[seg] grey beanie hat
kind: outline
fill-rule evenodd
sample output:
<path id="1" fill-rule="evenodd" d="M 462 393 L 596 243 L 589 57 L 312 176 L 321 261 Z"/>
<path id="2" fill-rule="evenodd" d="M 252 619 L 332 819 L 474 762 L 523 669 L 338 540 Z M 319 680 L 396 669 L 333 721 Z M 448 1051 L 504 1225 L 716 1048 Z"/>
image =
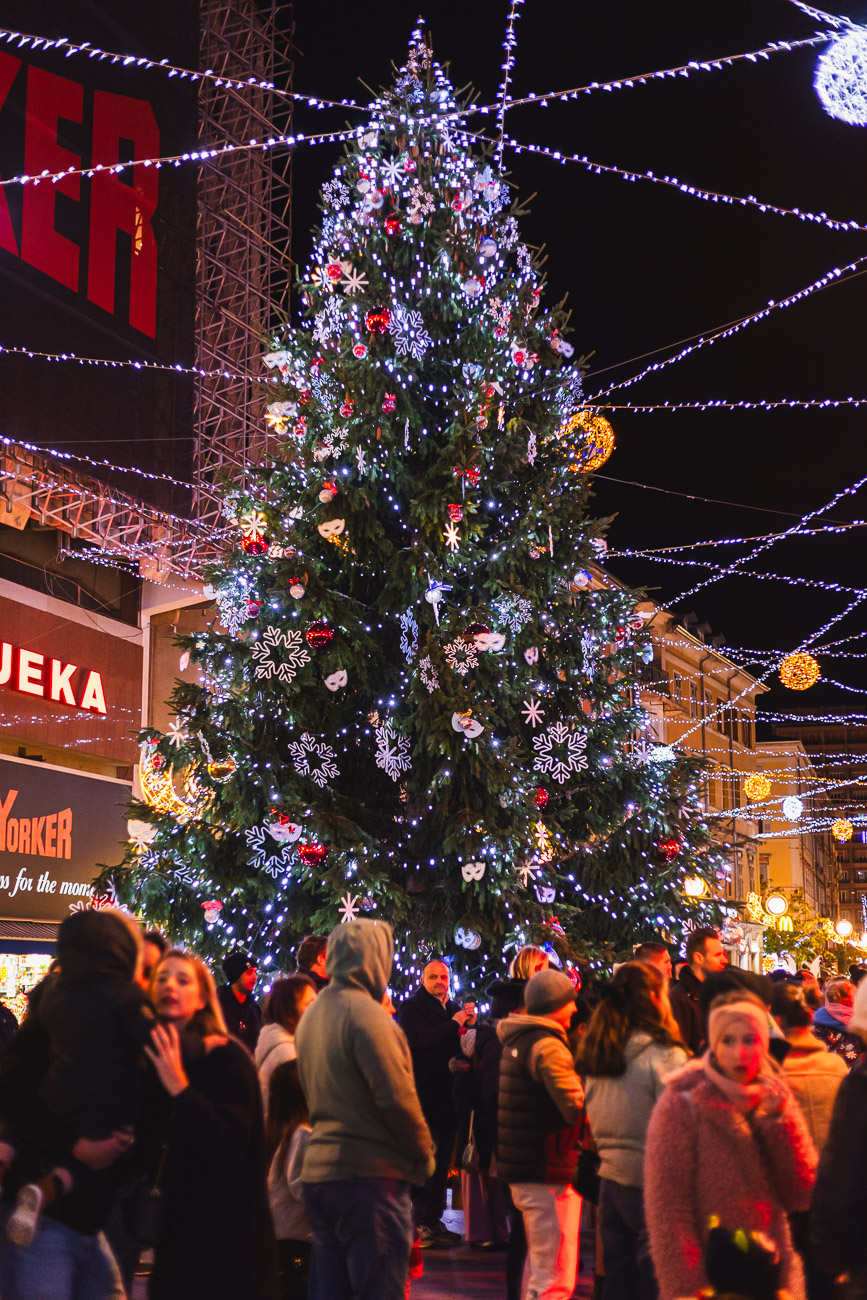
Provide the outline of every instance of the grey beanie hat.
<path id="1" fill-rule="evenodd" d="M 527 1012 L 532 1015 L 544 1016 L 559 1009 L 575 999 L 577 992 L 569 977 L 560 971 L 551 968 L 537 972 L 528 982 L 525 989 L 524 1001 Z"/>

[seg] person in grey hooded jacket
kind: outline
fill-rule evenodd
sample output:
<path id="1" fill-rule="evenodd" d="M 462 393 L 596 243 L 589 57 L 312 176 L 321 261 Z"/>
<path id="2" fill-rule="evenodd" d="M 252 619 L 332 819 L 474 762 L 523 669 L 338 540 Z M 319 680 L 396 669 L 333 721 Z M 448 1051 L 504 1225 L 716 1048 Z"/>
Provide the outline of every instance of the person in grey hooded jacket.
<path id="1" fill-rule="evenodd" d="M 302 1172 L 305 1203 L 313 1232 L 309 1300 L 404 1300 L 412 1236 L 410 1184 L 422 1185 L 434 1170 L 433 1145 L 415 1090 L 411 1058 L 405 1036 L 382 1005 L 394 955 L 391 926 L 364 919 L 337 926 L 328 938 L 327 963 L 330 980 L 298 1024 L 296 1035 L 299 1073 L 313 1128 Z"/>

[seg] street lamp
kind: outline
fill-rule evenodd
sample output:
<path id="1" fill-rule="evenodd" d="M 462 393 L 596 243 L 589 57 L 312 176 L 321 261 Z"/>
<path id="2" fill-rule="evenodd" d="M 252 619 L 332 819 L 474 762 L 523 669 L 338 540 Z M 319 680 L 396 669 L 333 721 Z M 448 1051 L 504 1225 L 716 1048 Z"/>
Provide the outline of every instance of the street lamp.
<path id="1" fill-rule="evenodd" d="M 775 917 L 782 917 L 788 910 L 788 902 L 784 895 L 780 893 L 771 893 L 766 896 L 764 904 L 766 911 Z"/>
<path id="2" fill-rule="evenodd" d="M 699 899 L 706 896 L 709 892 L 707 884 L 701 877 L 697 876 L 686 877 L 683 884 L 684 892 L 688 897 L 695 899 Z"/>
<path id="3" fill-rule="evenodd" d="M 853 923 L 846 919 L 840 919 L 835 926 L 835 932 L 839 938 L 846 941 L 853 931 Z"/>

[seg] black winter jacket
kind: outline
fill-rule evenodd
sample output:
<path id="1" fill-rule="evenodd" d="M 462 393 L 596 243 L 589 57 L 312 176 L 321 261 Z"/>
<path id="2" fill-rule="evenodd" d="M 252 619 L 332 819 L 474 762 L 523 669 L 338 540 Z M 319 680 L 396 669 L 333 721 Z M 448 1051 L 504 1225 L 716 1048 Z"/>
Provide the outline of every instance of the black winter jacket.
<path id="1" fill-rule="evenodd" d="M 670 988 L 670 998 L 671 1010 L 678 1025 L 683 1043 L 694 1055 L 698 1055 L 703 1047 L 705 1035 L 702 1010 L 699 998 L 702 985 L 688 966 L 683 966 L 677 980 L 672 981 Z"/>
<path id="2" fill-rule="evenodd" d="M 452 1098 L 452 1075 L 448 1064 L 459 1051 L 459 1024 L 451 1018 L 461 1009 L 457 1003 L 450 1001 L 445 1005 L 421 986 L 399 1008 L 398 1021 L 406 1036 L 411 1052 L 416 1088 L 424 1115 L 430 1121 L 440 1121 L 455 1118 Z"/>
<path id="3" fill-rule="evenodd" d="M 571 1182 L 577 1169 L 581 1124 L 567 1124 L 545 1085 L 531 1077 L 527 1063 L 531 1049 L 540 1038 L 553 1037 L 565 1043 L 565 1035 L 550 1024 L 527 1024 L 518 1028 L 516 1021 L 508 1020 L 507 1025 L 515 1027 L 504 1046 L 500 1065 L 497 1134 L 497 1174 L 503 1181 L 555 1184 Z"/>
<path id="4" fill-rule="evenodd" d="M 255 1050 L 261 1028 L 262 1020 L 261 1010 L 252 995 L 248 995 L 242 1004 L 238 999 L 229 984 L 218 987 L 218 997 L 226 1022 L 229 1033 L 245 1046 L 252 1054 Z"/>
<path id="5" fill-rule="evenodd" d="M 164 1199 L 163 1229 L 149 1285 L 149 1300 L 273 1300 L 276 1295 L 276 1249 L 267 1193 L 262 1100 L 257 1072 L 247 1052 L 232 1040 L 187 1066 L 189 1086 L 172 1100 L 158 1087 L 153 1105 L 166 1117 L 167 1158 L 162 1183 Z"/>
<path id="6" fill-rule="evenodd" d="M 821 1153 L 810 1213 L 811 1234 L 817 1263 L 833 1277 L 845 1272 L 850 1273 L 853 1283 L 867 1286 L 867 1130 L 867 1068 L 863 1065 L 854 1069 L 842 1082 L 837 1094 L 828 1138 Z"/>

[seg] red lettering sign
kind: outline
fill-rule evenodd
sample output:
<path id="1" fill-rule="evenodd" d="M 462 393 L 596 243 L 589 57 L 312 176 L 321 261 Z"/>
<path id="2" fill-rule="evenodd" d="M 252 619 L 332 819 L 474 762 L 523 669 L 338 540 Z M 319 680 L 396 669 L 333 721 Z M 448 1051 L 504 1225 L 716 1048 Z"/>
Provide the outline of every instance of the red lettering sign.
<path id="1" fill-rule="evenodd" d="M 57 138 L 59 118 L 78 123 L 82 122 L 83 86 L 32 65 L 28 70 L 24 169 L 26 174 L 37 174 L 44 170 L 55 173 L 69 167 L 80 167 L 82 159 L 60 145 Z M 74 174 L 56 182 L 29 183 L 23 187 L 21 253 L 24 260 L 74 291 L 79 289 L 79 248 L 55 229 L 55 207 L 57 195 L 62 194 L 79 201 L 80 177 Z"/>
<path id="2" fill-rule="evenodd" d="M 10 642 L 1 642 L 0 647 L 0 685 L 10 685 L 18 692 L 47 699 L 73 708 L 105 715 L 107 711 L 101 674 L 94 670 L 81 670 L 86 674 L 80 682 L 80 693 L 77 698 L 73 679 L 80 670 L 77 665 L 50 658 L 47 664 L 43 653 L 13 646 Z"/>

